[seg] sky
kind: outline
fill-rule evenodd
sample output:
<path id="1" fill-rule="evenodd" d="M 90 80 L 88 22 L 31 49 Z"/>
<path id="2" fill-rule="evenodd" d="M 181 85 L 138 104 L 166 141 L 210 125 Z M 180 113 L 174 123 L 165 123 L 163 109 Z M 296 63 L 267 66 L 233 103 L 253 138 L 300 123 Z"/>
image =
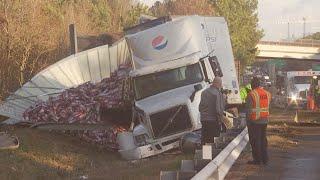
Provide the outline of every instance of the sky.
<path id="1" fill-rule="evenodd" d="M 276 41 L 281 40 L 288 39 L 288 21 L 289 23 L 289 38 L 301 38 L 303 35 L 303 18 L 305 18 L 306 26 L 306 35 L 317 32 L 320 32 L 320 0 L 258 0 L 259 4 L 258 5 L 259 27 L 263 29 L 265 35 L 262 40 L 271 40 Z M 142 2 L 150 6 L 158 0 L 139 0 Z"/>
<path id="2" fill-rule="evenodd" d="M 306 20 L 306 34 L 314 33 L 320 31 L 320 0 L 259 0 L 258 8 L 259 24 L 260 28 L 264 29 L 265 36 L 262 40 L 279 40 L 288 38 L 288 21 L 289 23 L 289 31 L 290 37 L 299 38 L 303 37 L 303 16 Z"/>

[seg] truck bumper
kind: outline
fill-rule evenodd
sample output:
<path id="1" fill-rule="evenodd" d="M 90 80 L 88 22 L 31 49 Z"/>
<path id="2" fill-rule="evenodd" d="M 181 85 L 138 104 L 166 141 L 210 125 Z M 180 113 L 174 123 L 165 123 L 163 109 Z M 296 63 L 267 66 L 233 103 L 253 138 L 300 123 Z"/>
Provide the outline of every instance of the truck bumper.
<path id="1" fill-rule="evenodd" d="M 177 141 L 175 141 L 169 144 L 161 143 L 150 144 L 143 146 L 138 147 L 133 149 L 127 150 L 120 150 L 118 151 L 122 157 L 123 158 L 127 160 L 136 160 L 148 157 L 155 155 L 160 154 L 166 151 L 173 149 L 178 148 L 180 143 L 180 140 L 177 139 Z"/>

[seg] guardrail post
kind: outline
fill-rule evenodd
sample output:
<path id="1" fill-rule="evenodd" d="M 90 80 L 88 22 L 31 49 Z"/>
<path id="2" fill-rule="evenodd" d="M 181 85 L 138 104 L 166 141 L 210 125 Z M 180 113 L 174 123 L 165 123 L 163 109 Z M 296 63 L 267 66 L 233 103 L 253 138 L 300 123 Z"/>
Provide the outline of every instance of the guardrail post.
<path id="1" fill-rule="evenodd" d="M 213 150 L 213 146 L 211 145 L 203 145 L 202 148 L 202 159 L 208 159 L 212 160 L 213 159 L 212 155 L 213 153 L 212 148 Z"/>
<path id="2" fill-rule="evenodd" d="M 220 153 L 193 177 L 192 180 L 205 179 L 211 179 L 220 180 L 224 179 L 224 178 L 230 169 L 231 167 L 247 144 L 248 140 L 248 132 L 246 127 L 242 132 L 227 145 Z"/>

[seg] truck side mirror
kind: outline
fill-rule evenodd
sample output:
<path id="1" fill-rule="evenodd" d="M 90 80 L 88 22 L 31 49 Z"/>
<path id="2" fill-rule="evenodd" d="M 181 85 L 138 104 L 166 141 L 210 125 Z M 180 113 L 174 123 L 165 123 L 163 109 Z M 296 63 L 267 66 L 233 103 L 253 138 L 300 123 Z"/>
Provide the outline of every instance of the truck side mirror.
<path id="1" fill-rule="evenodd" d="M 214 75 L 219 77 L 223 77 L 223 75 L 220 65 L 216 56 L 212 56 L 208 58 L 209 60 L 209 62 L 213 71 Z"/>

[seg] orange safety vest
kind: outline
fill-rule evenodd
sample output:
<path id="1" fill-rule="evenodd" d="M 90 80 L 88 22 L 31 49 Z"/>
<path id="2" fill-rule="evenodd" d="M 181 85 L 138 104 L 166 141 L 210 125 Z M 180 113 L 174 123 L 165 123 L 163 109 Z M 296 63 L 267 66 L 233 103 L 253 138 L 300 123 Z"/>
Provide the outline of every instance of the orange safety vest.
<path id="1" fill-rule="evenodd" d="M 261 118 L 267 118 L 269 115 L 269 106 L 271 99 L 271 94 L 267 91 L 262 88 L 257 88 L 253 90 L 249 92 L 249 94 L 252 100 L 252 106 L 250 110 L 249 109 L 250 115 L 250 120 L 257 120 Z"/>

